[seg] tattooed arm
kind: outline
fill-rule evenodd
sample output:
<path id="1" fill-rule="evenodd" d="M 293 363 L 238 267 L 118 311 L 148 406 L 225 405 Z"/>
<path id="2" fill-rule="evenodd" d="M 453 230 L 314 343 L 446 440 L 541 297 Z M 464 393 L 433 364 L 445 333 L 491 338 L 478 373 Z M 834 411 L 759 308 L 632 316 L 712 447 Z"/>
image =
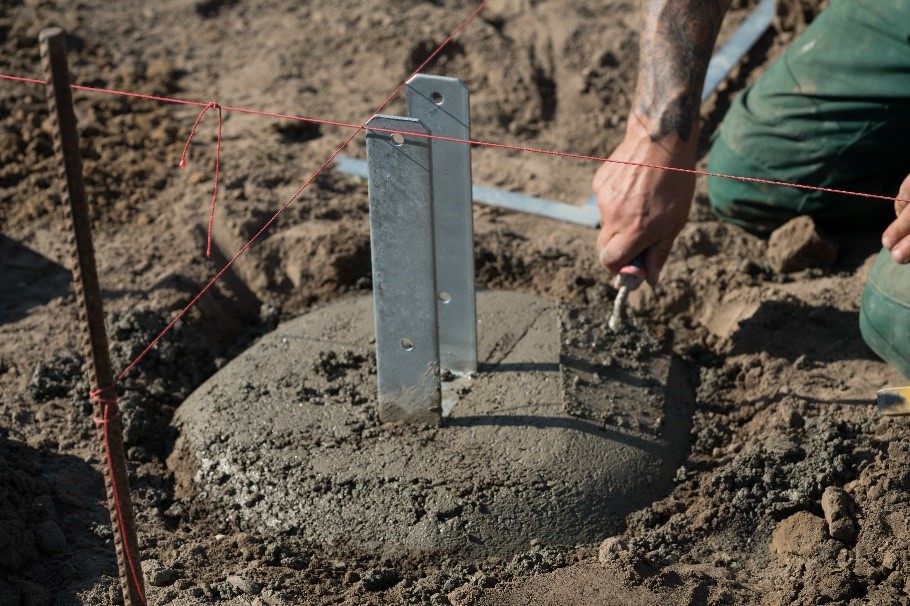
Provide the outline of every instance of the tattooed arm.
<path id="1" fill-rule="evenodd" d="M 707 68 L 722 20 L 732 0 L 643 0 L 644 21 L 640 41 L 640 63 L 636 94 L 628 120 L 625 138 L 611 156 L 612 160 L 691 169 L 694 165 L 699 128 L 700 97 Z M 601 263 L 613 273 L 640 253 L 646 251 L 646 265 L 649 283 L 655 284 L 676 237 L 686 222 L 695 186 L 695 176 L 677 172 L 617 164 L 607 162 L 599 169 L 593 180 L 593 189 L 598 196 L 602 227 L 597 243 Z"/>

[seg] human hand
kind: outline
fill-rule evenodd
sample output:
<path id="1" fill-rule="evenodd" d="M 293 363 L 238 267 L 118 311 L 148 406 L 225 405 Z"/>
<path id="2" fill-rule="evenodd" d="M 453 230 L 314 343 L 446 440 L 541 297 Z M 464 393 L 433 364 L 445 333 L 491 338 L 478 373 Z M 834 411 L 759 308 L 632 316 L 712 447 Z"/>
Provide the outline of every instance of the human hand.
<path id="1" fill-rule="evenodd" d="M 890 250 L 894 261 L 900 264 L 910 262 L 910 207 L 907 202 L 910 198 L 910 174 L 901 185 L 897 196 L 900 200 L 895 201 L 895 210 L 897 217 L 884 232 L 882 239 L 882 243 L 885 248 Z"/>
<path id="2" fill-rule="evenodd" d="M 635 257 L 644 252 L 648 283 L 653 285 L 657 283 L 661 270 L 667 259 L 675 239 L 687 221 L 695 186 L 695 174 L 607 162 L 600 167 L 591 184 L 597 196 L 601 215 L 601 230 L 596 243 L 600 262 L 614 275 Z M 610 160 L 688 169 L 694 169 L 697 136 L 692 136 L 685 142 L 674 132 L 658 142 L 652 140 L 641 117 L 634 113 L 630 118 L 626 137 L 610 156 Z"/>

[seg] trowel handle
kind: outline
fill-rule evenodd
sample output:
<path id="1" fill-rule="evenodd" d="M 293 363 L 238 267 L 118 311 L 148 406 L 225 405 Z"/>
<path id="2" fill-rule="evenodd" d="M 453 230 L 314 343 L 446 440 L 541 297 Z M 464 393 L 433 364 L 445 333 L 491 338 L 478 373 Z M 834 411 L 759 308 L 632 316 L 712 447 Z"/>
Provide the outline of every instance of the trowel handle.
<path id="1" fill-rule="evenodd" d="M 626 286 L 630 290 L 634 290 L 638 288 L 647 276 L 645 261 L 645 253 L 643 252 L 634 258 L 631 262 L 620 269 L 618 279 L 620 286 Z"/>

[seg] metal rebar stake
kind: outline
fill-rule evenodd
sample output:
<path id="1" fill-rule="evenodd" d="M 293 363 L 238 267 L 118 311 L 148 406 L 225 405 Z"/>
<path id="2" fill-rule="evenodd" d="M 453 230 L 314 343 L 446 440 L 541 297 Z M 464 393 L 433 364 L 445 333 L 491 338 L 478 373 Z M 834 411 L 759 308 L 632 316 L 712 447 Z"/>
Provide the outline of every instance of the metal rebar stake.
<path id="1" fill-rule="evenodd" d="M 99 425 L 103 471 L 123 597 L 127 606 L 144 606 L 144 586 L 132 505 L 128 488 L 128 479 L 119 414 L 113 389 L 113 379 L 102 305 L 93 249 L 90 219 L 83 177 L 76 118 L 70 86 L 66 52 L 66 35 L 60 28 L 47 28 L 40 33 L 40 50 L 46 78 L 47 103 L 52 122 L 62 199 L 71 234 L 73 283 L 78 305 L 79 318 L 83 333 L 86 368 L 93 393 L 98 394 L 93 405 L 94 418 L 102 421 Z"/>
<path id="2" fill-rule="evenodd" d="M 431 147 L 429 138 L 408 135 L 430 133 L 417 119 L 389 116 L 376 116 L 367 123 L 367 144 L 372 266 L 380 419 L 384 422 L 424 423 L 438 425 L 441 421 L 441 399 L 437 326 L 437 293 L 435 267 Z M 397 133 L 377 132 L 370 128 L 390 129 Z"/>
<path id="3" fill-rule="evenodd" d="M 477 333 L 474 270 L 471 157 L 470 145 L 463 143 L 435 139 L 431 142 L 436 272 L 440 368 L 463 374 L 474 374 L 477 370 Z M 408 115 L 419 120 L 435 135 L 463 139 L 470 138 L 469 91 L 462 81 L 456 78 L 418 74 L 409 80 L 407 86 L 407 101 Z"/>

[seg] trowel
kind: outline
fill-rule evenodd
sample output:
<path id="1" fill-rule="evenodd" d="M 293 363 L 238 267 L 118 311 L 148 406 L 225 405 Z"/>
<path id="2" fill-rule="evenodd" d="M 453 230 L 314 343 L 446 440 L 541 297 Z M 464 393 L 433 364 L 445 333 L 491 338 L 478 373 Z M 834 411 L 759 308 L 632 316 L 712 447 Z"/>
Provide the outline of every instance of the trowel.
<path id="1" fill-rule="evenodd" d="M 624 304 L 629 293 L 640 285 L 644 277 L 644 260 L 640 257 L 621 270 L 617 281 L 618 293 L 612 305 L 606 302 L 582 306 L 570 306 L 564 303 L 560 307 L 560 371 L 563 387 L 564 408 L 568 414 L 600 423 L 658 435 L 664 418 L 672 357 L 641 320 L 624 318 Z"/>

